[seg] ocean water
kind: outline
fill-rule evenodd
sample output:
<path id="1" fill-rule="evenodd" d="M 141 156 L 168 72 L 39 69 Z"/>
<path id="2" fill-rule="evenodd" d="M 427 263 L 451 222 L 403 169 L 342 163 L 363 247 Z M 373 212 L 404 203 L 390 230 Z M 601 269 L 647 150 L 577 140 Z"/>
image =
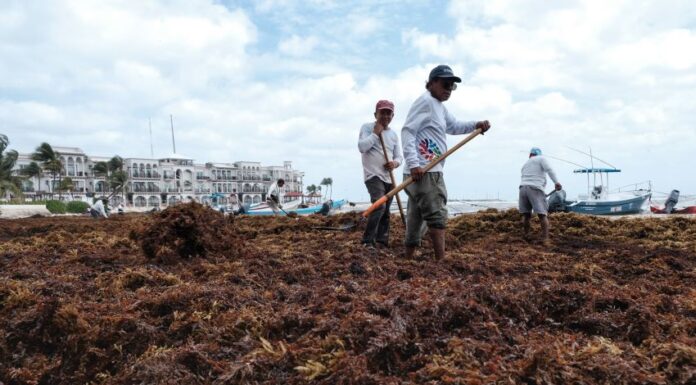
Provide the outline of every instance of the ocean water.
<path id="1" fill-rule="evenodd" d="M 517 200 L 513 201 L 503 200 L 450 200 L 447 205 L 449 216 L 453 217 L 464 214 L 474 213 L 488 209 L 506 210 L 512 208 L 517 208 Z M 657 215 L 650 212 L 650 203 L 662 208 L 669 194 L 660 192 L 653 192 L 651 200 L 647 201 L 643 208 L 643 213 L 633 215 L 643 215 L 648 216 Z M 676 207 L 677 209 L 689 206 L 696 206 L 696 195 L 681 195 Z M 355 202 L 353 206 L 347 204 L 338 212 L 364 211 L 370 206 L 370 202 Z M 396 200 L 393 200 L 390 210 L 393 214 L 398 214 L 398 206 Z M 402 202 L 404 206 L 404 210 L 406 210 L 407 201 L 402 198 Z"/>
<path id="2" fill-rule="evenodd" d="M 449 201 L 447 205 L 449 217 L 452 217 L 464 214 L 477 212 L 489 209 L 505 210 L 517 207 L 517 201 L 489 200 L 457 200 L 453 201 Z M 361 212 L 369 208 L 370 204 L 369 202 L 355 202 L 353 206 L 346 204 L 338 212 L 348 212 L 357 211 Z M 395 199 L 391 204 L 390 211 L 394 214 L 398 214 L 398 205 Z M 404 211 L 406 210 L 407 201 L 402 199 Z"/>

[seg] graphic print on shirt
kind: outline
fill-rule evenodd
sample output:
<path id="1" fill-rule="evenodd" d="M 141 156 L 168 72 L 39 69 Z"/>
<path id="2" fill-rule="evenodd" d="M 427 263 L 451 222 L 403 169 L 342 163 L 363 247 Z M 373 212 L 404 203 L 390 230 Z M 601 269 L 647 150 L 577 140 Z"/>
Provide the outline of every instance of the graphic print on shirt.
<path id="1" fill-rule="evenodd" d="M 437 145 L 434 140 L 426 138 L 421 140 L 418 146 L 419 152 L 426 160 L 431 161 L 434 159 L 439 158 L 442 154 L 442 153 Z"/>

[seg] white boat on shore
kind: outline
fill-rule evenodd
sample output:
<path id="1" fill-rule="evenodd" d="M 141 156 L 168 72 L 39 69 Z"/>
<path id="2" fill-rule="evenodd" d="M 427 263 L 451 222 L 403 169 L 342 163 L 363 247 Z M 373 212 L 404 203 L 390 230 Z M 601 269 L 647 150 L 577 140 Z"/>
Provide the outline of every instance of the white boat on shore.
<path id="1" fill-rule="evenodd" d="M 607 215 L 637 214 L 644 210 L 644 207 L 651 196 L 651 185 L 650 181 L 635 184 L 633 189 L 627 191 L 620 189 L 613 191 L 609 191 L 609 174 L 621 172 L 621 170 L 614 168 L 585 168 L 574 170 L 574 173 L 582 173 L 588 175 L 588 191 L 590 186 L 589 177 L 591 173 L 595 178 L 599 175 L 600 182 L 592 188 L 591 192 L 586 195 L 579 196 L 578 200 L 574 202 L 568 202 L 566 206 L 568 211 L 582 214 Z M 645 185 L 647 188 L 639 188 L 639 185 Z"/>

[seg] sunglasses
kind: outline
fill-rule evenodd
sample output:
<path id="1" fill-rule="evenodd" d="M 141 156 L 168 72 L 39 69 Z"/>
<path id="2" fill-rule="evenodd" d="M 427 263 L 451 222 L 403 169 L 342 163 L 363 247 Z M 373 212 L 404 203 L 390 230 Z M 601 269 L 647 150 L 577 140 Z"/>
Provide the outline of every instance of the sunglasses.
<path id="1" fill-rule="evenodd" d="M 453 91 L 457 89 L 457 85 L 456 82 L 452 81 L 441 81 L 441 83 L 444 89 L 448 90 Z"/>

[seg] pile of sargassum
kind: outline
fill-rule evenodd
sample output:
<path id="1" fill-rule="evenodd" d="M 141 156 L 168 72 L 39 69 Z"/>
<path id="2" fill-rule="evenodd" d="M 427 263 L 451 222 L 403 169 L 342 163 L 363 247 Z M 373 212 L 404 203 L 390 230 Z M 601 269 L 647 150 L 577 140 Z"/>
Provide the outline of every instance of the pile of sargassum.
<path id="1" fill-rule="evenodd" d="M 189 203 L 151 215 L 115 216 L 104 221 L 87 218 L 33 218 L 0 222 L 0 382 L 6 384 L 566 384 L 696 384 L 696 220 L 685 217 L 612 220 L 568 214 L 551 215 L 553 245 L 522 241 L 517 211 L 487 212 L 452 219 L 447 230 L 448 257 L 435 261 L 427 244 L 413 261 L 402 258 L 403 228 L 394 216 L 391 249 L 365 249 L 359 244 L 363 222 L 350 231 L 340 231 L 345 223 L 359 220 L 356 214 L 294 218 L 227 217 L 199 205 Z"/>

